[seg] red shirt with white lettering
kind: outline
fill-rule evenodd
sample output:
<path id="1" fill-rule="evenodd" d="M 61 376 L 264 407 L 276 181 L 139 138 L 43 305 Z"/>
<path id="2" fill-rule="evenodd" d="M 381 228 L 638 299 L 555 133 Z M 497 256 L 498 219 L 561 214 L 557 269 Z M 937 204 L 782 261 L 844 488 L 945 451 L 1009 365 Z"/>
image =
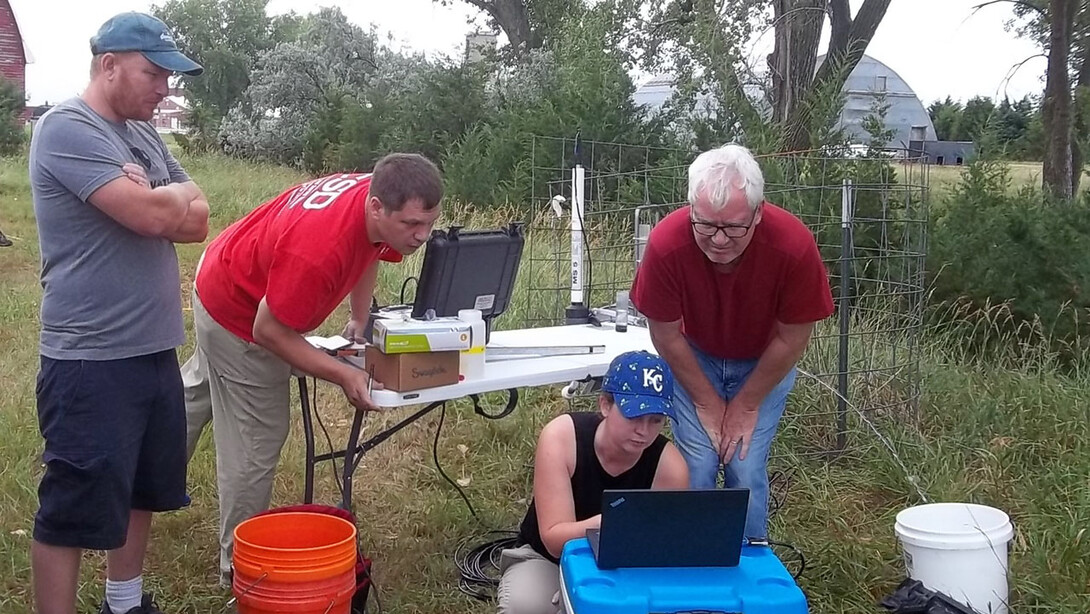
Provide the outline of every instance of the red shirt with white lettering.
<path id="1" fill-rule="evenodd" d="M 725 359 L 742 360 L 759 358 L 772 338 L 777 320 L 786 324 L 799 324 L 819 321 L 834 313 L 829 282 L 815 239 L 807 227 L 794 215 L 770 203 L 763 203 L 762 221 L 754 229 L 752 239 L 733 270 L 727 273 L 718 272 L 696 243 L 690 223 L 690 207 L 684 207 L 669 214 L 652 229 L 631 293 L 633 303 L 642 314 L 655 321 L 670 322 L 680 320 L 685 337 L 706 354 Z"/>
<path id="2" fill-rule="evenodd" d="M 219 234 L 206 249 L 195 282 L 200 301 L 211 317 L 228 331 L 249 342 L 254 342 L 252 331 L 259 302 L 265 298 L 271 312 L 279 321 L 301 334 L 314 330 L 337 308 L 370 265 L 379 260 L 399 262 L 403 256 L 387 245 L 370 243 L 367 235 L 365 205 L 369 190 L 370 174 L 336 174 L 298 185 L 257 208 Z"/>

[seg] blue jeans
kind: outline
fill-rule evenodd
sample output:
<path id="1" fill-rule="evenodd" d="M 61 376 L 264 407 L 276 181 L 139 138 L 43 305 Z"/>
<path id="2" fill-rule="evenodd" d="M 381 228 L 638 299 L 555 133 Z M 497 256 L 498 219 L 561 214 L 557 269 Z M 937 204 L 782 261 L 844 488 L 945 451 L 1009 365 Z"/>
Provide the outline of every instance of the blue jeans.
<path id="1" fill-rule="evenodd" d="M 675 443 L 685 459 L 690 473 L 690 487 L 696 489 L 716 488 L 719 470 L 723 469 L 725 488 L 748 488 L 750 493 L 744 537 L 759 539 L 767 538 L 769 487 L 766 461 L 785 406 L 786 399 L 795 382 L 796 371 L 793 367 L 765 398 L 760 406 L 757 422 L 745 460 L 740 460 L 736 453 L 725 466 L 720 461 L 717 442 L 712 442 L 699 420 L 692 399 L 681 385 L 674 386 L 674 406 L 678 418 L 672 423 Z M 690 345 L 705 375 L 718 394 L 729 401 L 739 390 L 757 364 L 757 360 L 730 360 L 713 357 Z"/>

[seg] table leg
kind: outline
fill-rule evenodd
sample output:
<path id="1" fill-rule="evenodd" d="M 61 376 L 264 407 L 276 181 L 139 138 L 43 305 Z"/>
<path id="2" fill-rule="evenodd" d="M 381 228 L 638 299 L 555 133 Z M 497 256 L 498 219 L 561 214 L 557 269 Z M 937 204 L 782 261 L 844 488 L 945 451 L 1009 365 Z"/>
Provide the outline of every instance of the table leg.
<path id="1" fill-rule="evenodd" d="M 307 385 L 305 376 L 301 376 L 297 378 L 300 395 L 305 445 L 305 478 L 303 502 L 308 504 L 313 502 L 315 452 L 314 434 Z"/>

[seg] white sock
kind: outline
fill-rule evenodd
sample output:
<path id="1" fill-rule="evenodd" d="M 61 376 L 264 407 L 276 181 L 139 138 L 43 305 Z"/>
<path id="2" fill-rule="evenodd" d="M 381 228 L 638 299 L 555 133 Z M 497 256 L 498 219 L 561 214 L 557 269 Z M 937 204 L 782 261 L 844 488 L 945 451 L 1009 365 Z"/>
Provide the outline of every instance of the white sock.
<path id="1" fill-rule="evenodd" d="M 132 579 L 124 581 L 113 581 L 106 579 L 106 600 L 110 610 L 115 614 L 125 614 L 130 610 L 141 605 L 142 593 L 142 574 Z"/>

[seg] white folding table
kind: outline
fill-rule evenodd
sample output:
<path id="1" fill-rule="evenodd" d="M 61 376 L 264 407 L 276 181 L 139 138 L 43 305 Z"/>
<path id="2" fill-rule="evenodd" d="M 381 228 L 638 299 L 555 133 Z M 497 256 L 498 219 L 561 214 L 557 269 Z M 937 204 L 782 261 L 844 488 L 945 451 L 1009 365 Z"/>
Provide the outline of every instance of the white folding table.
<path id="1" fill-rule="evenodd" d="M 482 377 L 449 385 L 405 392 L 386 390 L 373 390 L 372 399 L 384 411 L 415 405 L 426 405 L 403 420 L 364 441 L 359 442 L 365 411 L 356 409 L 345 450 L 315 456 L 312 417 L 305 377 L 298 377 L 305 437 L 306 455 L 304 502 L 312 503 L 315 463 L 343 458 L 343 479 L 342 508 L 350 509 L 353 474 L 364 454 L 403 428 L 451 400 L 466 397 L 473 399 L 476 412 L 489 417 L 503 417 L 517 406 L 519 388 L 566 383 L 602 377 L 614 358 L 623 353 L 636 350 L 654 351 L 647 328 L 629 326 L 625 332 L 617 332 L 612 322 L 599 325 L 584 324 L 498 331 L 492 332 L 486 351 L 486 361 Z M 585 346 L 602 345 L 604 352 L 573 355 L 550 355 L 489 356 L 489 350 L 495 348 Z M 478 394 L 508 390 L 508 403 L 502 411 L 494 415 L 487 414 L 480 407 Z"/>

